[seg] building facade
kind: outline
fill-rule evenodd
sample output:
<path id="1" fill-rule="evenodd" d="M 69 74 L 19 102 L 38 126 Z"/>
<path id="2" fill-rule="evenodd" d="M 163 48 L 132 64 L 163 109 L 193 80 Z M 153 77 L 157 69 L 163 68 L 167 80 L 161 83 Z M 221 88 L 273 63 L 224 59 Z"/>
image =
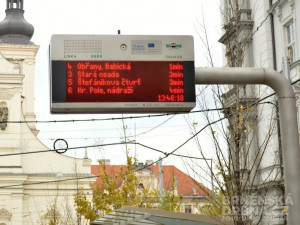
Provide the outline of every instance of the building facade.
<path id="1" fill-rule="evenodd" d="M 137 165 L 135 173 L 139 180 L 139 187 L 146 188 L 151 191 L 159 190 L 160 192 L 167 191 L 171 191 L 175 186 L 175 194 L 180 197 L 179 203 L 179 211 L 185 213 L 197 214 L 201 214 L 201 207 L 205 204 L 207 204 L 207 195 L 209 195 L 211 191 L 207 188 L 174 166 L 172 165 L 148 165 L 149 161 L 147 160 L 146 164 L 140 163 Z M 123 165 L 110 165 L 108 160 L 105 165 L 105 169 L 109 175 L 115 175 L 119 173 L 121 168 L 126 167 Z M 92 165 L 92 174 L 99 175 L 102 171 L 101 166 L 97 165 Z M 118 186 L 122 186 L 122 180 L 119 180 Z M 151 164 L 153 163 L 151 160 Z"/>
<path id="2" fill-rule="evenodd" d="M 297 100 L 297 108 L 299 109 L 300 103 L 299 101 L 300 55 L 299 47 L 300 41 L 300 23 L 299 19 L 300 11 L 300 2 L 296 0 L 264 0 L 260 1 L 252 0 L 220 0 L 223 28 L 223 34 L 219 41 L 224 44 L 224 61 L 227 66 L 236 67 L 250 67 L 271 68 L 280 72 L 291 82 L 294 88 Z M 257 117 L 249 116 L 248 124 L 257 124 L 255 134 L 246 138 L 246 144 L 251 141 L 251 146 L 246 159 L 241 156 L 241 161 L 247 160 L 250 161 L 254 157 L 259 157 L 255 153 L 264 145 L 264 155 L 257 166 L 257 173 L 251 174 L 250 170 L 248 175 L 255 185 L 256 193 L 261 190 L 267 190 L 266 196 L 266 200 L 284 199 L 276 203 L 263 206 L 261 203 L 258 207 L 265 211 L 264 217 L 259 224 L 286 224 L 285 216 L 288 211 L 288 206 L 292 204 L 292 200 L 287 202 L 283 196 L 289 194 L 284 192 L 284 175 L 280 142 L 280 128 L 278 124 L 278 118 L 276 102 L 276 98 L 273 94 L 274 92 L 269 88 L 257 85 L 248 85 L 244 86 L 229 86 L 227 91 L 224 95 L 225 106 L 235 107 L 239 104 L 244 105 L 251 105 L 253 113 Z M 298 109 L 298 122 L 299 120 L 299 111 Z M 244 169 L 251 169 L 246 167 Z"/>
<path id="3" fill-rule="evenodd" d="M 9 225 L 42 224 L 51 219 L 58 219 L 63 220 L 66 210 L 72 211 L 74 221 L 78 221 L 73 206 L 73 196 L 79 186 L 89 190 L 89 183 L 93 182 L 94 178 L 78 180 L 77 177 L 91 177 L 91 162 L 88 158 L 78 159 L 65 156 L 50 150 L 39 141 L 36 136 L 38 132 L 35 126 L 34 101 L 34 76 L 36 55 L 40 47 L 30 41 L 34 31 L 34 27 L 24 19 L 23 0 L 7 0 L 6 17 L 0 24 L 0 146 L 0 225 Z M 66 220 L 66 224 L 76 224 Z"/>

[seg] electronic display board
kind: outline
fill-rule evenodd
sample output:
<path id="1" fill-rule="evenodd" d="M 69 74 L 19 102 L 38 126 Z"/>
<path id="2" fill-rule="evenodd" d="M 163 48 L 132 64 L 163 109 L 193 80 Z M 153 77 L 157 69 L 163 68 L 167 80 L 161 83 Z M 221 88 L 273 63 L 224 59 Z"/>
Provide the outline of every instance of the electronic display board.
<path id="1" fill-rule="evenodd" d="M 102 35 L 52 35 L 50 49 L 50 71 L 51 113 L 141 113 L 172 112 L 186 112 L 195 107 L 195 80 L 194 61 L 193 38 L 189 36 L 156 36 Z"/>

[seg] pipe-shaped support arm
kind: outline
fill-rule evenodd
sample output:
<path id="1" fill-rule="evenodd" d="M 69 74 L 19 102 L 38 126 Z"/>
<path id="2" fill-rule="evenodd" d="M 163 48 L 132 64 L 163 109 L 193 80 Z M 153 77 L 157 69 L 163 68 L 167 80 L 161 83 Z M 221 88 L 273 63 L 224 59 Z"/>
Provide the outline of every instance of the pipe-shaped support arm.
<path id="1" fill-rule="evenodd" d="M 300 157 L 299 140 L 296 105 L 296 101 L 294 91 L 289 81 L 278 72 L 271 69 L 257 68 L 195 68 L 195 80 L 196 84 L 263 84 L 269 86 L 276 92 L 278 100 L 280 127 L 282 141 L 283 161 L 285 186 L 286 190 L 285 193 L 292 198 L 293 205 L 289 205 L 288 212 L 288 224 L 292 225 L 299 224 L 300 220 Z"/>

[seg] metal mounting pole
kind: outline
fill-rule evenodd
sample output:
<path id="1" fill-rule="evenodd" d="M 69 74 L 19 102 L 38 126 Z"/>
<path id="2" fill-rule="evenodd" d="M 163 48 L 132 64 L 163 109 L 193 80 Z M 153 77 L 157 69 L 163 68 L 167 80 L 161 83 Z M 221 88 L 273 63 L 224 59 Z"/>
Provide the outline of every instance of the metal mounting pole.
<path id="1" fill-rule="evenodd" d="M 288 80 L 280 73 L 271 69 L 255 68 L 196 68 L 195 73 L 195 78 L 196 84 L 263 84 L 272 88 L 277 94 L 279 109 L 279 115 L 281 131 L 283 156 L 284 175 L 286 192 L 285 191 L 286 196 L 291 196 L 294 205 L 289 205 L 288 212 L 288 224 L 290 225 L 299 224 L 300 220 L 300 159 L 299 138 L 297 122 L 296 103 L 295 95 L 292 87 Z"/>

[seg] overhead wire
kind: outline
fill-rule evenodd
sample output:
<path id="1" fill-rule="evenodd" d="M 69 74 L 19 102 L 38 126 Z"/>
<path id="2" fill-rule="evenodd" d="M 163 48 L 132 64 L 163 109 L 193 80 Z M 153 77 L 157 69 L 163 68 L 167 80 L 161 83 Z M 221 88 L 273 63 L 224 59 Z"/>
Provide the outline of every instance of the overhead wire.
<path id="1" fill-rule="evenodd" d="M 74 147 L 68 149 L 74 149 L 94 147 L 99 147 L 115 145 L 126 144 L 136 144 L 161 153 L 164 154 L 164 157 L 156 161 L 157 162 L 168 157 L 172 155 L 200 133 L 206 128 L 227 118 L 224 117 L 207 124 L 184 142 L 176 148 L 170 152 L 166 152 L 135 142 L 124 142 L 105 144 Z M 44 121 L 6 121 L 12 123 L 28 123 L 32 122 L 36 123 L 37 122 L 44 123 L 55 122 L 53 123 L 60 122 L 73 122 L 94 121 L 98 121 L 115 120 L 133 119 L 160 116 L 167 116 L 172 114 L 157 114 L 159 115 L 137 116 L 133 116 L 116 118 L 94 119 L 74 120 Z M 0 188 L 8 188 L 26 185 L 40 184 L 58 182 L 76 180 L 92 178 L 98 177 L 94 175 L 95 176 L 91 176 L 72 178 L 61 180 L 38 182 L 34 183 L 9 185 L 5 186 L 0 186 Z M 1 154 L 0 157 L 19 155 L 31 154 L 47 152 L 54 151 L 50 149 L 48 150 L 44 150 L 28 152 L 24 152 L 5 154 Z M 215 109 L 210 109 L 195 111 L 189 113 L 205 112 L 223 110 L 227 108 L 217 108 Z M 273 93 L 257 101 L 256 104 L 276 94 L 277 93 Z M 292 85 L 300 81 L 300 78 L 292 83 Z M 142 169 L 155 163 L 155 161 L 151 164 L 141 168 Z M 60 148 L 56 150 L 61 150 Z M 179 113 L 174 113 L 177 114 Z"/>
<path id="2" fill-rule="evenodd" d="M 138 171 L 148 168 L 148 167 L 157 163 L 161 160 L 165 159 L 171 155 L 176 156 L 182 157 L 182 155 L 174 153 L 177 151 L 191 140 L 196 136 L 201 133 L 204 129 L 216 123 L 225 119 L 225 117 L 223 117 L 206 125 L 194 134 L 184 142 L 180 145 L 170 152 L 165 152 L 161 150 L 152 147 L 136 142 L 125 142 L 106 144 L 98 145 L 84 146 L 72 148 L 73 149 L 92 147 L 102 146 L 106 146 L 120 144 L 135 144 L 163 154 L 165 155 L 161 158 L 153 162 L 135 170 Z M 4 189 L 22 186 L 35 185 L 46 184 L 60 182 L 74 181 L 76 180 L 89 179 L 98 177 L 98 175 L 90 175 L 92 176 L 87 176 L 72 178 L 61 179 L 57 180 L 47 181 L 35 182 L 22 184 L 18 184 L 10 185 L 0 186 L 0 189 Z M 22 154 L 27 154 L 43 152 L 50 151 L 54 151 L 52 150 L 43 150 L 45 151 L 34 152 L 14 153 L 10 154 L 0 155 L 1 156 L 15 155 Z M 184 157 L 194 158 L 196 157 L 188 156 Z"/>
<path id="3" fill-rule="evenodd" d="M 59 149 L 54 149 L 40 150 L 36 151 L 20 152 L 14 153 L 0 154 L 0 157 L 14 156 L 19 155 L 35 154 L 40 153 L 52 152 L 56 151 L 59 152 L 65 150 L 67 150 L 64 148 L 57 148 Z M 124 145 L 134 143 L 129 141 L 130 142 L 120 142 L 114 143 L 102 144 L 92 145 L 80 146 L 67 148 L 68 151 L 69 150 L 73 150 L 80 149 L 91 148 L 102 147 L 109 146 L 120 145 Z"/>
<path id="4" fill-rule="evenodd" d="M 136 144 L 147 148 L 161 153 L 165 156 L 154 162 L 153 163 L 145 165 L 146 166 L 136 169 L 136 171 L 138 171 L 144 169 L 160 161 L 161 160 L 166 158 L 173 154 L 179 149 L 191 140 L 194 136 L 199 134 L 201 132 L 207 127 L 210 125 L 206 125 L 200 130 L 195 134 L 187 140 L 172 151 L 169 153 L 147 146 L 139 143 L 133 142 L 122 142 L 117 144 Z M 92 176 L 87 176 L 72 178 L 61 179 L 57 180 L 47 181 L 36 182 L 20 184 L 16 184 L 10 185 L 0 186 L 0 189 L 11 188 L 22 186 L 35 185 L 46 184 L 51 183 L 62 182 L 78 180 L 95 178 L 99 176 L 96 175 L 90 175 Z M 16 153 L 1 155 L 0 156 L 8 156 L 24 154 L 40 153 L 42 152 L 51 151 L 53 150 L 43 150 L 45 151 L 33 152 L 26 152 Z M 93 145 L 88 147 L 103 146 L 114 145 L 118 143 L 113 143 L 111 144 Z M 89 146 L 85 146 L 83 147 L 79 147 L 82 148 L 86 148 Z M 76 148 L 71 148 L 74 149 Z"/>
<path id="5" fill-rule="evenodd" d="M 187 143 L 201 132 L 202 130 L 211 125 L 219 122 L 227 118 L 228 117 L 223 117 L 219 119 L 205 125 L 201 130 L 197 132 L 189 138 L 183 143 L 176 148 L 170 153 L 168 153 L 160 152 L 162 153 L 166 156 L 175 152 Z M 71 150 L 76 149 L 86 148 L 95 147 L 101 147 L 114 145 L 127 144 L 133 143 L 134 142 L 119 142 L 117 143 L 113 143 L 97 145 L 92 145 L 67 148 Z M 47 149 L 49 150 L 44 150 L 27 152 L 23 152 L 6 154 L 0 154 L 0 157 L 7 156 L 19 155 L 30 154 L 40 153 L 54 151 L 51 149 Z M 250 104 L 252 105 L 255 105 L 268 98 L 276 94 L 277 93 L 272 93 L 267 96 L 263 97 L 265 98 L 260 99 L 254 103 Z M 198 112 L 203 112 L 221 110 L 228 109 L 226 108 L 217 108 L 213 109 L 209 109 L 197 111 Z M 292 84 L 292 85 L 300 81 L 300 79 L 299 79 L 290 84 Z M 144 145 L 135 142 L 134 143 L 143 146 Z M 147 148 L 151 149 L 151 147 L 147 146 Z M 132 118 L 130 117 L 123 117 L 126 118 Z M 58 151 L 63 149 L 57 149 Z M 271 103 L 269 102 L 264 102 L 267 103 Z M 27 121 L 23 121 L 21 122 L 25 122 Z M 154 150 L 153 147 L 152 150 Z"/>
<path id="6" fill-rule="evenodd" d="M 72 132 L 86 132 L 95 131 L 93 132 L 102 131 L 114 131 L 120 128 L 118 127 L 112 127 L 110 128 L 101 128 L 83 129 L 72 129 Z M 135 136 L 139 136 L 149 132 L 161 126 L 167 122 L 174 117 L 170 117 L 154 127 L 146 126 L 138 127 L 138 128 L 143 130 L 148 129 L 148 130 L 142 132 L 135 135 Z M 68 130 L 66 129 L 59 130 L 55 129 L 57 130 L 52 130 L 42 131 L 43 134 L 54 133 L 62 133 L 69 132 L 70 130 L 69 128 Z M 30 131 L 24 132 L 8 132 L 1 134 L 4 135 L 23 134 L 28 134 L 33 133 Z M 177 128 L 181 127 L 185 127 L 187 125 L 171 125 L 167 126 L 163 126 L 166 127 L 177 127 Z M 109 138 L 111 137 L 106 137 Z M 174 114 L 173 116 L 175 116 Z M 82 139 L 84 139 L 83 137 Z"/>
<path id="7" fill-rule="evenodd" d="M 157 114 L 151 115 L 151 114 L 140 116 L 133 116 L 121 117 L 101 118 L 95 119 L 97 118 L 85 119 L 80 119 L 54 120 L 27 120 L 21 121 L 23 120 L 15 121 L 9 121 L 11 120 L 5 121 L 5 123 L 19 123 L 19 124 L 26 123 L 67 123 L 74 122 L 72 123 L 79 122 L 87 122 L 106 121 L 124 120 L 131 119 L 135 119 L 150 118 L 159 117 L 170 116 L 187 114 L 194 113 L 200 113 L 205 112 L 222 110 L 224 108 L 217 108 L 213 109 L 207 109 L 199 110 L 188 112 L 167 113 L 165 114 Z M 4 123 L 4 122 L 1 122 L 0 123 Z"/>
<path id="8" fill-rule="evenodd" d="M 96 178 L 100 175 L 91 175 L 89 176 L 84 176 L 72 178 L 59 179 L 48 181 L 33 182 L 29 183 L 17 184 L 10 185 L 0 186 L 0 189 L 15 188 L 13 187 L 25 186 L 38 185 L 45 184 L 58 183 L 72 181 L 87 179 Z M 138 171 L 139 171 L 147 168 L 159 162 L 159 161 L 168 157 L 171 155 L 179 157 L 182 157 L 194 159 L 199 159 L 199 158 L 191 156 L 187 156 L 179 154 L 177 154 L 173 153 L 179 149 L 177 148 L 172 151 L 173 152 L 168 153 L 161 150 L 157 149 L 141 144 L 141 143 L 130 142 L 126 144 L 136 144 L 154 151 L 159 152 L 165 155 L 165 157 L 163 158 L 161 158 L 149 164 L 145 165 L 142 167 L 133 170 Z M 205 129 L 207 127 L 203 127 L 200 131 L 197 132 L 199 133 Z"/>
<path id="9" fill-rule="evenodd" d="M 171 116 L 188 114 L 199 113 L 217 111 L 224 110 L 228 108 L 226 107 L 221 107 L 217 108 L 209 109 L 196 110 L 189 112 L 165 113 L 167 114 L 158 114 L 150 115 L 152 114 L 137 116 L 118 117 L 104 118 L 78 119 L 58 120 L 39 120 L 13 121 L 7 120 L 9 121 L 5 121 L 5 123 L 20 123 L 18 124 L 27 123 L 59 123 L 80 122 L 86 122 L 107 121 L 122 120 L 132 119 L 136 119 L 149 118 L 158 117 Z M 258 102 L 262 101 L 276 94 L 275 92 L 274 92 L 270 94 L 257 101 Z M 297 79 L 297 80 L 291 83 L 291 85 L 293 85 L 300 81 L 300 79 Z M 0 122 L 0 123 L 4 123 L 2 122 Z"/>
<path id="10" fill-rule="evenodd" d="M 130 144 L 134 144 L 143 146 L 153 150 L 155 149 L 145 145 L 143 145 L 139 143 L 131 141 L 128 142 L 122 142 L 103 144 L 95 145 L 91 145 L 75 147 L 68 148 L 68 150 L 80 149 L 87 148 L 91 148 L 108 146 Z M 209 126 L 222 120 L 226 118 L 222 118 L 220 119 L 215 121 L 207 124 L 200 130 L 194 134 L 183 143 L 176 148 L 171 153 L 174 153 L 175 152 L 186 144 L 206 128 Z M 49 152 L 53 152 L 55 150 L 49 149 L 45 150 L 34 151 L 24 152 L 12 153 L 4 154 L 0 154 L 0 157 L 11 156 L 20 155 L 33 154 Z M 170 153 L 168 153 L 160 152 L 166 155 L 164 156 L 168 156 Z M 66 149 L 55 149 L 57 151 L 64 150 Z"/>

